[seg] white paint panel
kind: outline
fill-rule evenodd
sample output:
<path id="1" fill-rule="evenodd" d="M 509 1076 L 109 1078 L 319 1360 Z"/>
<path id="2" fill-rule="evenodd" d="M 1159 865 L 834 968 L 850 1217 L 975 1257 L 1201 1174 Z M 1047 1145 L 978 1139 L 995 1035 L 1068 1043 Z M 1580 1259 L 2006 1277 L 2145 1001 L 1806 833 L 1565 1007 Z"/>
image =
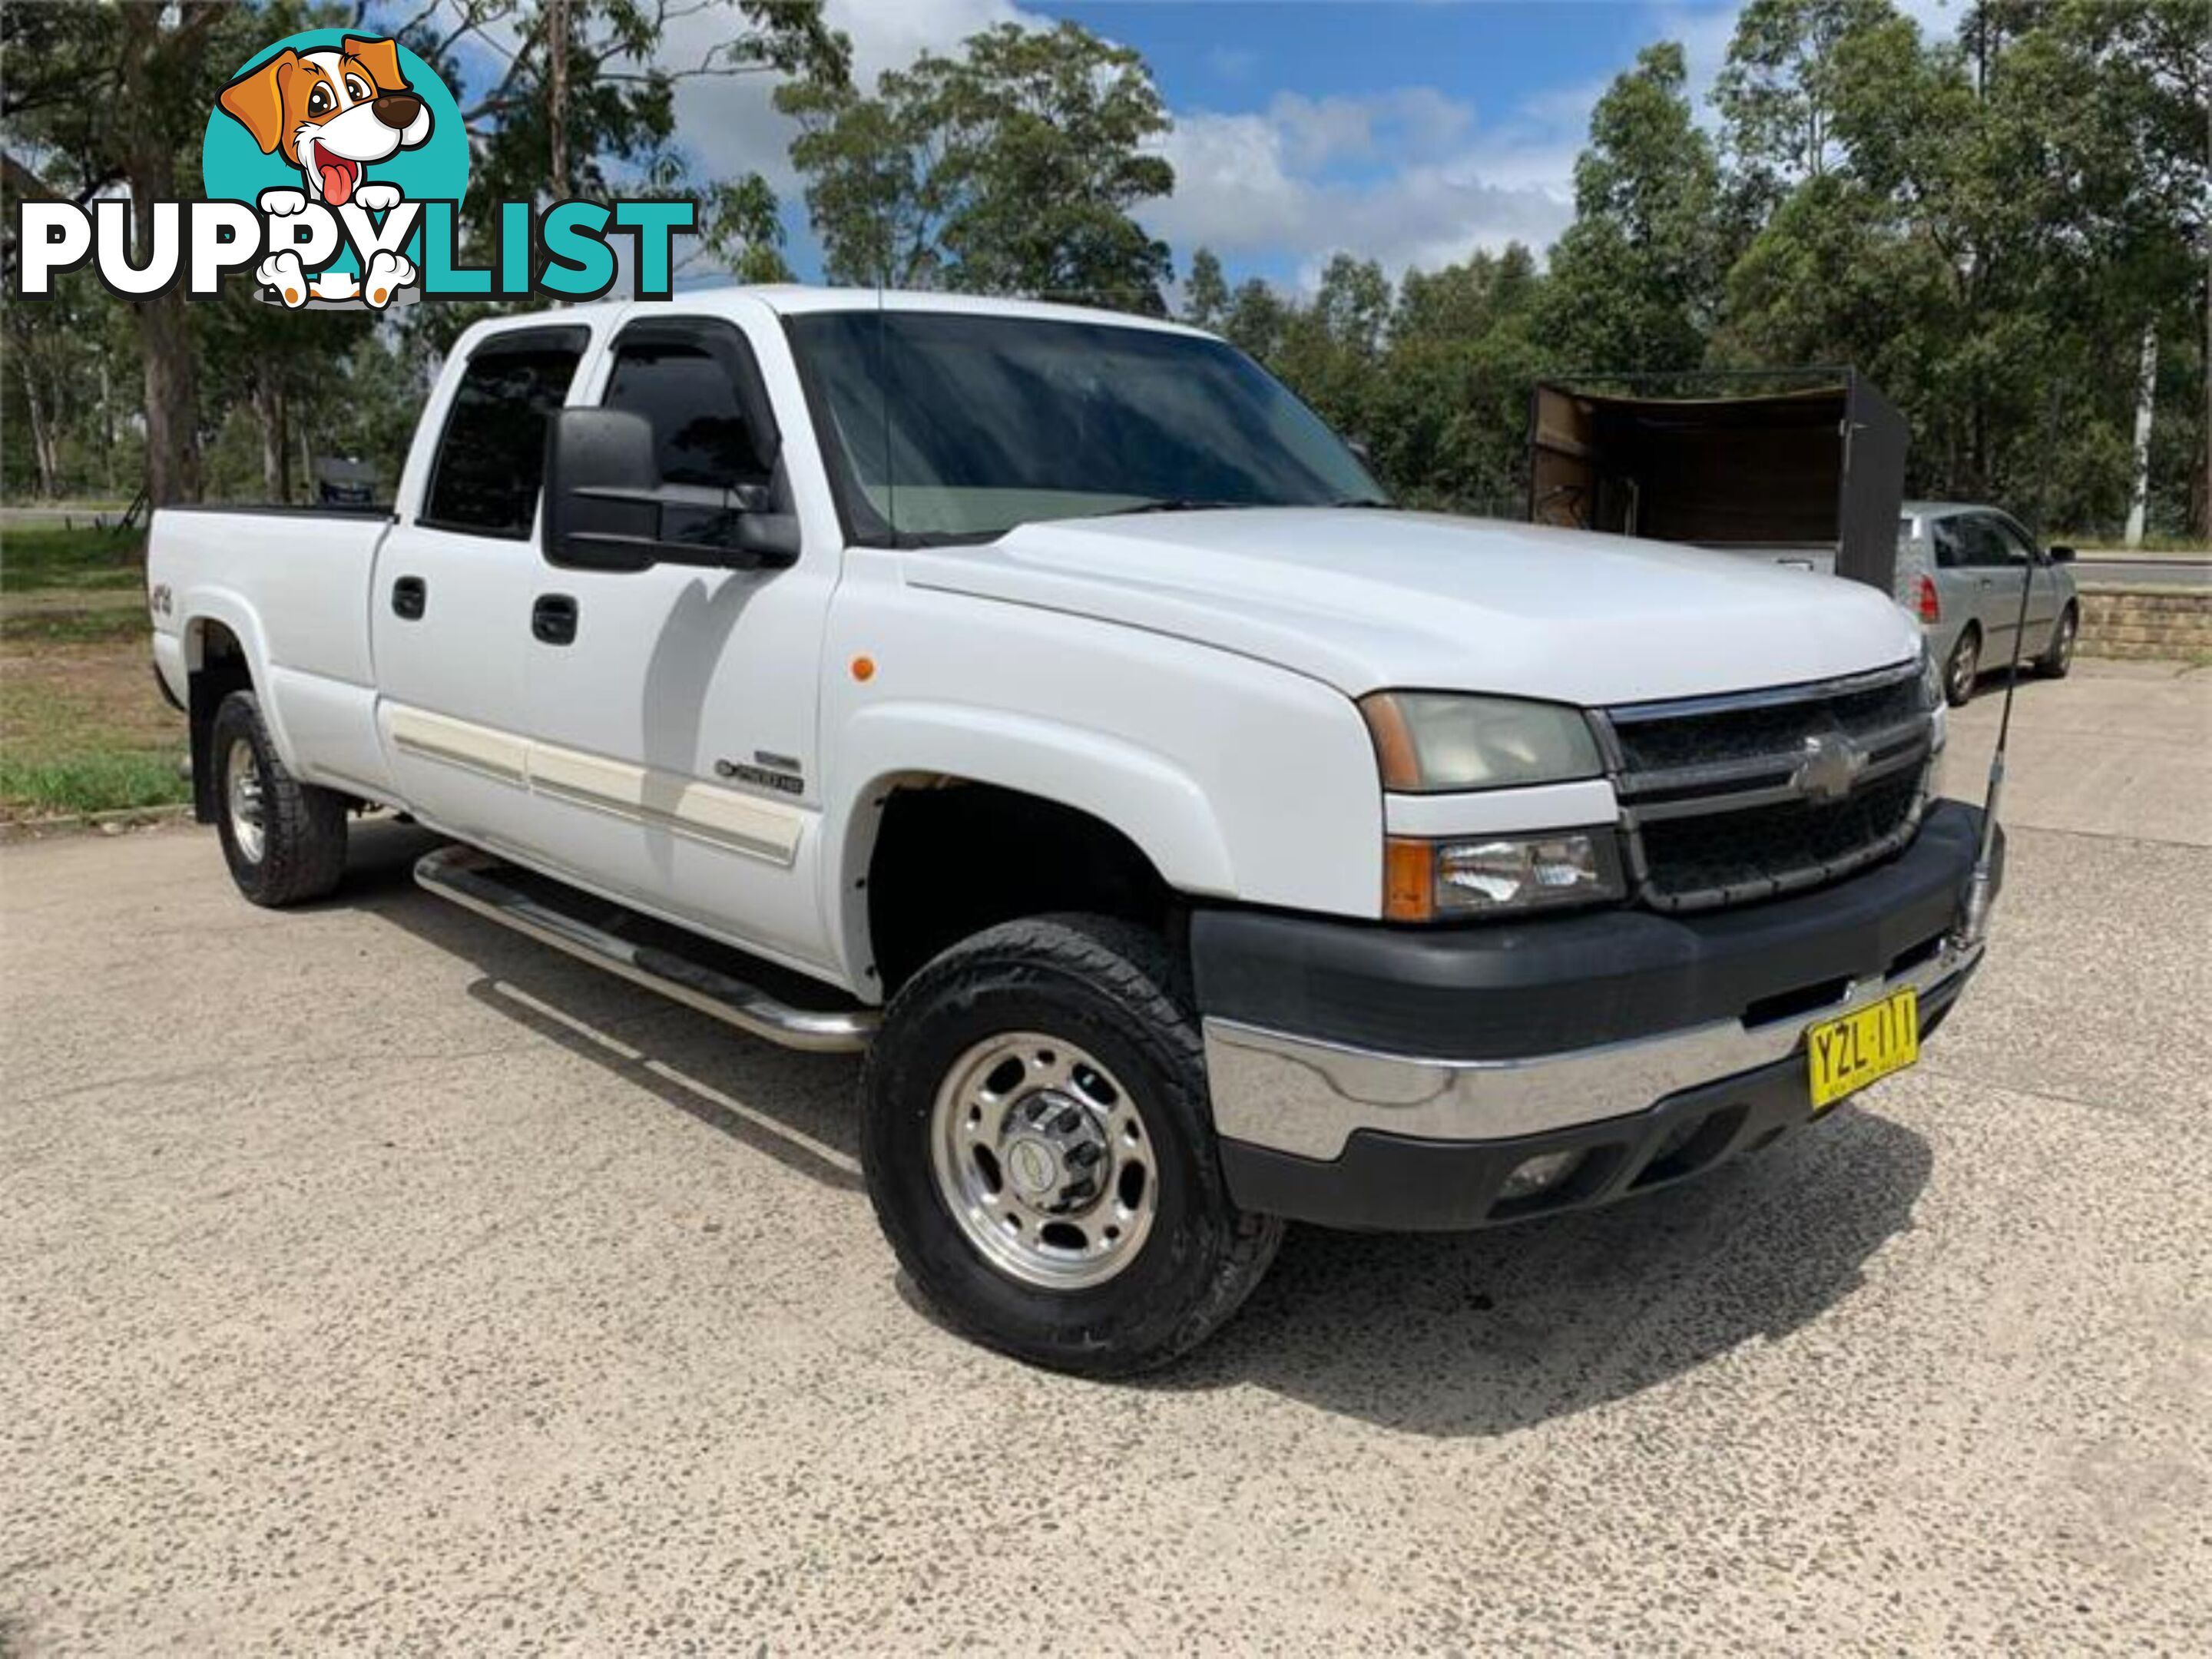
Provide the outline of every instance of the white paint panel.
<path id="1" fill-rule="evenodd" d="M 397 789 L 376 726 L 376 695 L 372 689 L 283 667 L 271 668 L 264 690 L 268 700 L 278 707 L 295 753 L 294 771 L 307 781 L 387 799 Z"/>

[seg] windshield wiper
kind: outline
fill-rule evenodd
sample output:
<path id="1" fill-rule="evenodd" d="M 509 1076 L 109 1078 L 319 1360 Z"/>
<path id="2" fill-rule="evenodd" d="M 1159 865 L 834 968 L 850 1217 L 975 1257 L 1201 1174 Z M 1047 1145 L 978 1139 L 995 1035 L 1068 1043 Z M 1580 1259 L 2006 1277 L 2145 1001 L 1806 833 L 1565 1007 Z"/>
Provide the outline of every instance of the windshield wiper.
<path id="1" fill-rule="evenodd" d="M 1109 509 L 1090 516 L 1103 517 L 1122 516 L 1168 512 L 1220 510 L 1230 510 L 1255 505 L 1254 503 L 1193 498 L 1164 497 L 1147 500 L 1119 508 Z"/>
<path id="2" fill-rule="evenodd" d="M 1340 498 L 1329 503 L 1332 508 L 1358 508 L 1399 510 L 1397 502 L 1376 496 Z"/>

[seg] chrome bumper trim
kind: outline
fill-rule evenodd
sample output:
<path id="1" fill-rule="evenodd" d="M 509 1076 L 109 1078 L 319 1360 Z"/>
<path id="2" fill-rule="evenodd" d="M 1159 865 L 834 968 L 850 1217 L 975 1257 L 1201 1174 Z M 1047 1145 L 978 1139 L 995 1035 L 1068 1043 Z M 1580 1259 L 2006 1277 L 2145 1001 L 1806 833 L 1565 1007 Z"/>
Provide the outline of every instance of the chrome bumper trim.
<path id="1" fill-rule="evenodd" d="M 1925 995 L 1974 968 L 1984 951 L 1980 944 L 1960 951 L 1947 942 L 1936 956 L 1887 980 L 1855 981 L 1833 1003 L 1753 1027 L 1734 1019 L 1583 1049 L 1501 1060 L 1456 1061 L 1380 1054 L 1216 1018 L 1204 1020 L 1204 1039 L 1216 1132 L 1222 1137 L 1310 1158 L 1333 1161 L 1356 1130 L 1461 1142 L 1504 1139 L 1563 1129 L 1644 1110 L 1668 1095 L 1784 1060 L 1800 1046 L 1807 1026 L 1874 1002 L 1908 985 Z"/>

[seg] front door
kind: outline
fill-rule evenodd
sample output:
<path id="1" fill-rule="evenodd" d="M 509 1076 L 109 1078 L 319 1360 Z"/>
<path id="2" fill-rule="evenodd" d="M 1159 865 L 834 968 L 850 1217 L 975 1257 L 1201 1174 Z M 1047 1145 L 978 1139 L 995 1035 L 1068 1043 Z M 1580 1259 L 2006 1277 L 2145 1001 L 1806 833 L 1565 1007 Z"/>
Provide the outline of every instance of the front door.
<path id="1" fill-rule="evenodd" d="M 371 641 L 379 687 L 378 727 L 403 799 L 427 823 L 483 846 L 508 849 L 529 844 L 531 810 L 525 754 L 530 603 L 539 561 L 534 546 L 546 422 L 563 400 L 591 337 L 586 327 L 562 325 L 498 333 L 480 343 L 459 375 L 419 501 L 403 502 L 402 517 L 381 546 L 372 584 Z"/>
<path id="2" fill-rule="evenodd" d="M 526 646 L 536 836 L 544 860 L 605 892 L 797 966 L 820 968 L 833 962 L 815 890 L 822 770 L 815 745 L 818 652 L 840 549 L 809 545 L 793 566 L 750 570 L 667 564 L 629 573 L 563 569 L 535 557 L 534 632 Z M 697 503 L 702 535 L 741 506 L 793 510 L 784 465 L 758 471 L 751 427 L 773 422 L 747 331 L 724 319 L 659 317 L 630 322 L 616 337 L 577 402 L 635 411 L 652 424 L 664 491 Z"/>

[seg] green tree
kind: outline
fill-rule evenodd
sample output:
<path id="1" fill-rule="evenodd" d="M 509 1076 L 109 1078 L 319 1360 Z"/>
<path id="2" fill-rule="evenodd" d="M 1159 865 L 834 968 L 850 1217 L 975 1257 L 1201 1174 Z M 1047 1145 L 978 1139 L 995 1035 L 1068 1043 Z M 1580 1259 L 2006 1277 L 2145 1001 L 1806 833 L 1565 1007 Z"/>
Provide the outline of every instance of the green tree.
<path id="1" fill-rule="evenodd" d="M 1593 109 L 1589 143 L 1575 164 L 1577 217 L 1553 252 L 1545 331 L 1561 364 L 1615 372 L 1691 368 L 1703 361 L 1706 335 L 1717 319 L 1721 291 L 1721 196 L 1718 167 L 1711 139 L 1698 127 L 1686 92 L 1686 65 L 1680 46 L 1665 41 L 1640 52 L 1635 67 L 1616 79 Z"/>
<path id="2" fill-rule="evenodd" d="M 1238 285 L 1232 294 L 1218 327 L 1224 337 L 1247 354 L 1265 362 L 1273 360 L 1279 350 L 1291 308 L 1266 280 L 1252 276 Z"/>
<path id="3" fill-rule="evenodd" d="M 1183 319 L 1199 328 L 1218 331 L 1230 310 L 1231 296 L 1219 260 L 1210 249 L 1201 246 L 1194 255 L 1183 294 Z"/>
<path id="4" fill-rule="evenodd" d="M 970 37 L 953 58 L 927 52 L 905 70 L 884 73 L 870 95 L 801 80 L 778 90 L 777 105 L 801 125 L 792 160 L 807 179 L 807 203 L 832 281 L 1027 295 L 1163 313 L 1162 285 L 1172 271 L 1168 249 L 1138 224 L 1132 210 L 1173 188 L 1171 167 L 1146 147 L 1170 125 L 1164 106 L 1141 57 L 1067 21 L 1045 31 L 1005 24 Z"/>
<path id="5" fill-rule="evenodd" d="M 265 40 L 272 19 L 297 28 L 299 12 L 285 6 L 259 11 L 210 0 L 131 1 L 106 7 L 10 5 L 0 9 L 0 172 L 10 224 L 20 200 L 64 198 L 82 202 L 119 186 L 133 203 L 133 240 L 143 248 L 151 240 L 154 202 L 197 193 L 200 141 L 216 91 L 237 64 Z M 146 487 L 156 503 L 196 499 L 201 489 L 198 368 L 192 318 L 180 286 L 132 306 L 142 368 Z"/>
<path id="6" fill-rule="evenodd" d="M 1844 96 L 1839 56 L 1851 37 L 1895 15 L 1887 0 L 1750 0 L 1739 17 L 1726 62 L 1713 87 L 1713 103 L 1727 125 L 1732 149 L 1747 169 L 1766 178 L 1820 177 L 1831 164 L 1838 103 Z"/>

